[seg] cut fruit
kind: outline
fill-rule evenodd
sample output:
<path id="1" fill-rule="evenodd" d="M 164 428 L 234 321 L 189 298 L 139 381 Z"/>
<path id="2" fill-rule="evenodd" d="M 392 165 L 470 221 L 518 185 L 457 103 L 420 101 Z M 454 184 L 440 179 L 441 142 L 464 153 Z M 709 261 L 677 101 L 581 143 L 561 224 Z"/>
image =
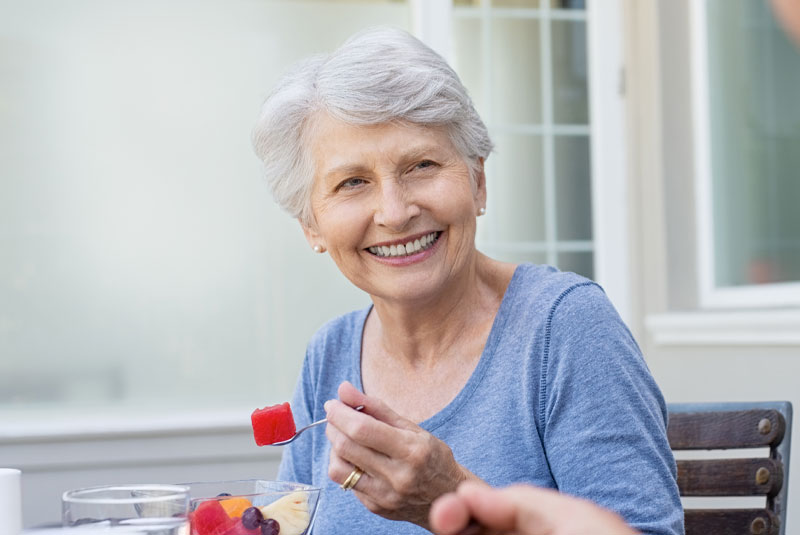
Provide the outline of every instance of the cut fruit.
<path id="1" fill-rule="evenodd" d="M 270 504 L 260 508 L 265 520 L 270 519 L 277 521 L 280 526 L 280 535 L 301 535 L 308 527 L 310 519 L 308 500 L 308 495 L 306 492 L 298 491 L 283 497 Z"/>
<path id="2" fill-rule="evenodd" d="M 261 535 L 261 528 L 251 529 L 247 529 L 238 518 L 231 520 L 231 524 L 226 527 L 225 531 L 218 534 L 220 535 Z"/>
<path id="3" fill-rule="evenodd" d="M 245 498 L 239 497 L 238 497 L 221 500 L 220 503 L 230 518 L 240 517 L 245 510 L 252 507 L 252 503 Z"/>
<path id="4" fill-rule="evenodd" d="M 243 524 L 242 520 L 237 516 L 231 517 L 226 511 L 225 502 L 234 502 L 245 501 L 249 504 L 250 502 L 243 498 L 233 498 L 226 500 L 217 500 L 213 499 L 202 502 L 190 515 L 191 535 L 260 535 L 260 529 L 247 529 Z"/>
<path id="5" fill-rule="evenodd" d="M 259 446 L 269 445 L 292 438 L 296 431 L 295 423 L 290 406 L 288 402 L 255 410 L 251 416 L 251 420 L 256 444 Z"/>
<path id="6" fill-rule="evenodd" d="M 225 511 L 221 504 L 216 500 L 203 501 L 197 508 L 197 509 L 191 513 L 190 518 L 192 529 L 192 535 L 218 535 L 227 531 L 232 520 Z"/>

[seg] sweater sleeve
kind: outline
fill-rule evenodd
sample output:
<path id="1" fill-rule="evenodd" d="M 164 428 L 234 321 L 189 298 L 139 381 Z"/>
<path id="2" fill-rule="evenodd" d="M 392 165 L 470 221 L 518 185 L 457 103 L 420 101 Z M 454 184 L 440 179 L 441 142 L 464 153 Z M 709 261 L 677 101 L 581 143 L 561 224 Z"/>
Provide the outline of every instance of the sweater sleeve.
<path id="1" fill-rule="evenodd" d="M 662 535 L 678 535 L 683 533 L 683 513 L 676 481 L 676 466 L 666 435 L 666 405 L 634 339 L 599 286 L 589 281 L 567 288 L 554 302 L 545 325 L 544 357 L 539 405 L 539 419 L 543 427 L 543 440 L 550 469 L 560 491 L 588 499 L 617 512 L 631 525 L 645 534 Z"/>

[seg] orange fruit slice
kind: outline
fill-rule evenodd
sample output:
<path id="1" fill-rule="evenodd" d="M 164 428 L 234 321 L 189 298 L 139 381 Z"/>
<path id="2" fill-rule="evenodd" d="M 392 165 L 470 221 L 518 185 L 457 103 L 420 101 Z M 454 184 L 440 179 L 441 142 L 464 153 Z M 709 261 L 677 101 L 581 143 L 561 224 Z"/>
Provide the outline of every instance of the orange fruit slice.
<path id="1" fill-rule="evenodd" d="M 233 518 L 236 517 L 240 517 L 245 510 L 252 507 L 252 503 L 245 498 L 239 497 L 232 498 L 221 500 L 220 503 L 229 517 Z"/>

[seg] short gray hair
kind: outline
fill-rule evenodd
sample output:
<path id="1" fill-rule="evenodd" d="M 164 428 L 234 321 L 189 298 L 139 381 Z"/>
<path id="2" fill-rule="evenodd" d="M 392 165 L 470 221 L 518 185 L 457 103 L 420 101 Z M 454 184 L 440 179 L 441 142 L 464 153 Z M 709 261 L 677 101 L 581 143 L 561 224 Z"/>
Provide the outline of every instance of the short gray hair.
<path id="1" fill-rule="evenodd" d="M 324 112 L 349 124 L 371 125 L 403 120 L 415 124 L 445 127 L 454 146 L 468 165 L 474 179 L 479 158 L 487 158 L 493 147 L 486 128 L 458 76 L 442 57 L 420 41 L 403 30 L 386 27 L 376 27 L 356 33 L 332 54 L 314 56 L 298 63 L 281 78 L 265 102 L 252 135 L 255 151 L 264 164 L 265 175 L 275 200 L 282 208 L 305 224 L 313 221 L 310 200 L 314 171 L 310 153 L 305 144 L 305 131 L 315 113 Z"/>

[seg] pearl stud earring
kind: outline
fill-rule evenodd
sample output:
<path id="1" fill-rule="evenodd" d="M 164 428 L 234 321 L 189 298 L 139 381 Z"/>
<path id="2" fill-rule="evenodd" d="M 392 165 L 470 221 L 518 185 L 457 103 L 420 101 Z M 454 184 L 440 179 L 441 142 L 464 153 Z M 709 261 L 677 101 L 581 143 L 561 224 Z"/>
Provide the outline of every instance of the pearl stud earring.
<path id="1" fill-rule="evenodd" d="M 480 209 L 479 207 L 478 215 L 480 216 L 485 215 L 486 211 L 486 209 L 485 207 L 481 207 Z"/>
<path id="2" fill-rule="evenodd" d="M 317 244 L 316 243 L 313 247 L 314 252 L 318 253 L 322 253 L 324 250 L 324 249 L 321 245 Z"/>

